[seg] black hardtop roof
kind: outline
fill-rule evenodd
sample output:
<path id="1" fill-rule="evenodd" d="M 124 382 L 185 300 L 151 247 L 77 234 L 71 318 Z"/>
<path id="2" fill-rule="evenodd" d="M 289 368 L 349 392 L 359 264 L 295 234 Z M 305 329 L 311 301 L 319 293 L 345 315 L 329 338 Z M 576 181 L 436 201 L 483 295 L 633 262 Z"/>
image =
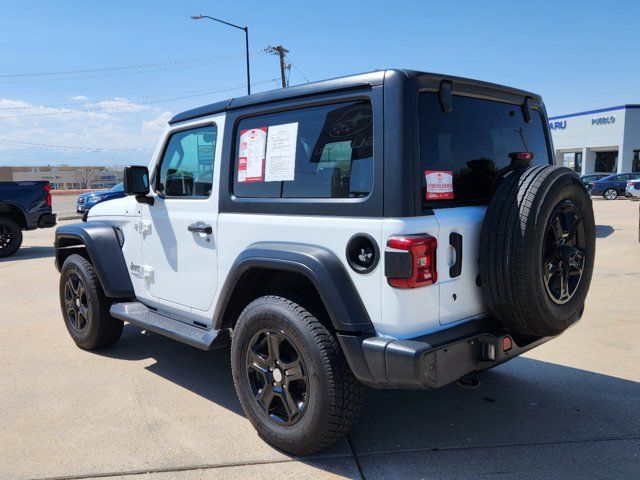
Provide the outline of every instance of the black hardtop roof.
<path id="1" fill-rule="evenodd" d="M 541 102 L 539 95 L 529 92 L 505 86 L 477 80 L 433 73 L 400 69 L 388 69 L 346 76 L 289 87 L 276 89 L 249 95 L 228 99 L 182 112 L 176 115 L 168 123 L 173 124 L 219 113 L 238 108 L 323 93 L 340 90 L 367 88 L 383 84 L 387 74 L 398 74 L 403 76 L 408 80 L 426 76 L 432 78 L 473 84 L 510 92 L 525 96 L 530 96 Z"/>

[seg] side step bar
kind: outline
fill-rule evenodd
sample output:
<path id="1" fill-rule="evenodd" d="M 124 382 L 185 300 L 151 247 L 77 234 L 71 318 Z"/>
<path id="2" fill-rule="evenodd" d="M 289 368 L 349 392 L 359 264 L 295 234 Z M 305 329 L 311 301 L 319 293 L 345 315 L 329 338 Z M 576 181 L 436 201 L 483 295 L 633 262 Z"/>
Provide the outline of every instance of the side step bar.
<path id="1" fill-rule="evenodd" d="M 176 320 L 160 314 L 149 308 L 139 302 L 122 302 L 113 304 L 110 310 L 110 314 L 114 317 L 151 331 L 179 341 L 203 350 L 210 350 L 216 338 L 218 331 L 199 327 Z"/>

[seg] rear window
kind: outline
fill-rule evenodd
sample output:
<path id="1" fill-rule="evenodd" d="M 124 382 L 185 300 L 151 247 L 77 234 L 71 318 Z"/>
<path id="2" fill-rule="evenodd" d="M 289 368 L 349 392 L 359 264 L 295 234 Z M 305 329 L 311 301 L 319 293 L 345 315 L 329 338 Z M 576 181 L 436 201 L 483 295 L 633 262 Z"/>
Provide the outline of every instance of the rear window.
<path id="1" fill-rule="evenodd" d="M 465 204 L 480 204 L 488 202 L 496 172 L 512 163 L 510 155 L 520 152 L 533 152 L 532 166 L 549 164 L 549 154 L 542 115 L 536 110 L 532 110 L 532 122 L 525 122 L 520 106 L 494 101 L 461 96 L 453 96 L 451 113 L 443 113 L 436 93 L 422 93 L 419 97 L 419 127 L 423 206 L 428 207 Z M 446 193 L 427 193 L 426 172 L 442 172 L 448 179 L 447 172 L 452 174 L 452 191 L 449 182 L 438 186 Z"/>
<path id="2" fill-rule="evenodd" d="M 372 191 L 373 177 L 373 136 L 371 103 L 364 101 L 317 106 L 250 117 L 242 119 L 236 127 L 233 192 L 237 198 L 364 198 Z"/>

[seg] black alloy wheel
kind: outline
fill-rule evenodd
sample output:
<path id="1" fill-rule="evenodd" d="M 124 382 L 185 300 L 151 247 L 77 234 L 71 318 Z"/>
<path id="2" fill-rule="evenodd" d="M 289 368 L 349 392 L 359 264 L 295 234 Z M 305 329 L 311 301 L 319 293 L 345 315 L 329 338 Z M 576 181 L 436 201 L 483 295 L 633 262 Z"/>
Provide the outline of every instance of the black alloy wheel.
<path id="1" fill-rule="evenodd" d="M 362 386 L 354 376 L 335 336 L 327 327 L 327 319 L 313 297 L 298 296 L 298 301 L 307 305 L 310 310 L 287 298 L 274 295 L 266 295 L 250 302 L 241 313 L 233 330 L 231 350 L 231 364 L 234 383 L 243 411 L 262 439 L 276 448 L 294 455 L 309 455 L 325 448 L 347 434 L 361 412 L 363 395 Z"/>
<path id="2" fill-rule="evenodd" d="M 66 328 L 76 345 L 86 350 L 92 350 L 113 344 L 120 338 L 123 328 L 123 322 L 110 316 L 111 300 L 106 297 L 95 269 L 87 259 L 78 254 L 71 254 L 62 264 L 59 288 L 59 296 L 61 311 Z"/>
<path id="3" fill-rule="evenodd" d="M 564 304 L 572 298 L 578 287 L 582 278 L 586 260 L 585 239 L 585 233 L 582 218 L 574 202 L 567 200 L 560 203 L 554 210 L 548 222 L 542 257 L 545 288 L 552 301 L 559 305 Z"/>
<path id="4" fill-rule="evenodd" d="M 4 217 L 0 217 L 0 258 L 10 256 L 17 252 L 22 243 L 22 231 L 19 225 L 12 219 Z"/>
<path id="5" fill-rule="evenodd" d="M 256 333 L 251 340 L 247 352 L 246 371 L 251 389 L 258 405 L 271 421 L 279 425 L 292 425 L 299 421 L 303 416 L 306 410 L 309 398 L 309 388 L 310 384 L 305 363 L 297 348 L 284 332 L 271 329 L 263 329 Z"/>
<path id="6" fill-rule="evenodd" d="M 82 334 L 91 321 L 91 313 L 90 300 L 87 294 L 86 289 L 82 280 L 78 274 L 74 272 L 69 275 L 65 283 L 64 290 L 64 303 L 66 310 L 66 317 L 69 325 L 77 334 Z"/>
<path id="7" fill-rule="evenodd" d="M 11 244 L 14 238 L 12 230 L 6 225 L 0 225 L 0 250 L 7 249 Z"/>
<path id="8" fill-rule="evenodd" d="M 480 275 L 482 292 L 489 311 L 507 328 L 524 335 L 542 337 L 558 335 L 581 318 L 591 281 L 595 256 L 595 223 L 591 200 L 580 178 L 569 169 L 552 165 L 521 169 L 501 179 L 487 209 L 482 227 L 480 245 Z"/>

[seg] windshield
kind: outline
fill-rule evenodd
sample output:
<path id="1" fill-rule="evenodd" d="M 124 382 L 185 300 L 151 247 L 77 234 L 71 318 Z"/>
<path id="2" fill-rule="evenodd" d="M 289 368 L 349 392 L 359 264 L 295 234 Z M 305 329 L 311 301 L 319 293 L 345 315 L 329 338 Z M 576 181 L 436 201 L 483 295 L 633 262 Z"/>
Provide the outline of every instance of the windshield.
<path id="1" fill-rule="evenodd" d="M 122 192 L 124 191 L 124 187 L 122 181 L 111 188 L 109 191 L 114 192 Z"/>
<path id="2" fill-rule="evenodd" d="M 532 165 L 545 165 L 550 163 L 550 158 L 543 118 L 539 111 L 533 109 L 531 123 L 525 122 L 520 106 L 482 99 L 454 95 L 452 101 L 452 111 L 444 114 L 436 93 L 422 93 L 419 97 L 419 125 L 422 186 L 421 197 L 425 207 L 456 205 L 467 203 L 477 204 L 488 203 L 497 171 L 511 164 L 511 155 L 521 152 L 533 153 Z M 426 171 L 452 175 L 452 191 L 443 196 L 433 195 L 427 192 Z"/>

